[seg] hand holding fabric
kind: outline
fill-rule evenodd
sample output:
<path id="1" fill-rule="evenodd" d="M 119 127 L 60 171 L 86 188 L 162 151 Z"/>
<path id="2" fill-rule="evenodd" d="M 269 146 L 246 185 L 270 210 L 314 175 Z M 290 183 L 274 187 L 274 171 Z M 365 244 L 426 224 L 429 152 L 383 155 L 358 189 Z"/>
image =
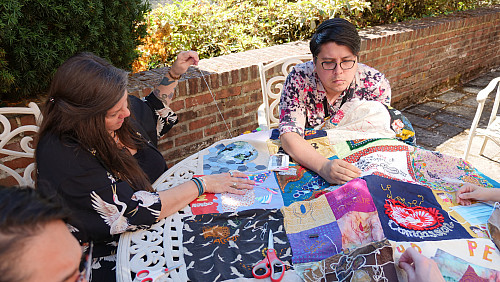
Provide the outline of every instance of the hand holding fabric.
<path id="1" fill-rule="evenodd" d="M 204 181 L 206 185 L 205 192 L 212 193 L 222 193 L 226 192 L 234 194 L 243 195 L 245 194 L 247 189 L 253 189 L 255 183 L 252 179 L 251 181 L 246 174 L 239 172 L 234 172 L 230 173 L 226 173 L 210 175 L 203 176 Z"/>
<path id="2" fill-rule="evenodd" d="M 328 160 L 328 161 L 324 163 L 319 172 L 319 173 L 324 179 L 330 183 L 339 184 L 343 184 L 355 178 L 360 177 L 361 173 L 361 170 L 346 161 L 339 159 Z"/>
<path id="3" fill-rule="evenodd" d="M 180 76 L 186 72 L 189 66 L 194 65 L 198 65 L 199 59 L 197 52 L 193 51 L 183 51 L 178 54 L 177 58 L 174 62 L 170 70 L 171 74 L 176 77 Z"/>
<path id="4" fill-rule="evenodd" d="M 406 249 L 406 250 L 400 258 L 399 263 L 399 267 L 403 269 L 406 272 L 409 282 L 418 282 L 441 281 L 445 281 L 435 261 L 432 260 L 419 253 L 418 251 L 411 247 Z"/>
<path id="5" fill-rule="evenodd" d="M 500 201 L 500 189 L 492 188 L 487 188 L 478 186 L 468 183 L 467 183 L 459 189 L 456 193 L 456 199 L 457 203 L 463 205 L 467 205 L 465 206 L 471 205 L 472 201 L 476 200 L 477 201 Z"/>

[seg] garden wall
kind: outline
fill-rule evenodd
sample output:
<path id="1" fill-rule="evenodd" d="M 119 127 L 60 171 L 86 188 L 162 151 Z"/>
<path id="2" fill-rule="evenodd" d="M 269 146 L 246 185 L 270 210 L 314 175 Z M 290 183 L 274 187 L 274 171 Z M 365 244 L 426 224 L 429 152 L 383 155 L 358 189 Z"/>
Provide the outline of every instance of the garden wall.
<path id="1" fill-rule="evenodd" d="M 460 12 L 437 18 L 428 18 L 366 29 L 361 30 L 362 42 L 360 61 L 384 73 L 392 85 L 392 106 L 401 109 L 473 78 L 479 74 L 500 65 L 500 5 L 471 11 Z M 179 117 L 179 123 L 159 143 L 159 147 L 170 166 L 221 139 L 231 138 L 218 111 L 218 107 L 223 115 L 233 136 L 258 128 L 257 110 L 262 101 L 257 63 L 262 62 L 266 63 L 283 57 L 309 53 L 308 42 L 295 42 L 286 44 L 208 59 L 200 61 L 199 68 L 204 74 L 203 78 L 197 68 L 190 68 L 178 85 L 172 107 Z M 161 68 L 130 75 L 129 92 L 137 96 L 147 95 L 168 69 Z"/>

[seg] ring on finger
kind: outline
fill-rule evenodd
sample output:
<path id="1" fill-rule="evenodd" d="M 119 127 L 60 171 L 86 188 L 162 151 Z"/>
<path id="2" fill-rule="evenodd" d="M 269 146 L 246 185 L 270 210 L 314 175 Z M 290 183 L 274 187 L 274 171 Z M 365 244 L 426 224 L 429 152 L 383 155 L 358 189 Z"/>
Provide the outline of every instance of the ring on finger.
<path id="1" fill-rule="evenodd" d="M 235 173 L 233 171 L 229 171 L 230 176 L 233 177 L 235 176 L 233 174 Z"/>
<path id="2" fill-rule="evenodd" d="M 236 182 L 232 184 L 231 187 L 236 188 L 237 188 L 237 183 Z"/>

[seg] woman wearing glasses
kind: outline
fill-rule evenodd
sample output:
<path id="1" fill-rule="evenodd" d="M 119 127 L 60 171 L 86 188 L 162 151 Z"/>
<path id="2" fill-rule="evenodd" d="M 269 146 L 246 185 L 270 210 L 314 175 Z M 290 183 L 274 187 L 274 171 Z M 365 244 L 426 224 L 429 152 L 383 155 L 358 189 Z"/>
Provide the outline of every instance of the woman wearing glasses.
<path id="1" fill-rule="evenodd" d="M 305 128 L 314 128 L 324 123 L 328 117 L 333 117 L 344 103 L 354 98 L 365 100 L 378 101 L 389 106 L 391 99 L 391 89 L 388 81 L 382 73 L 370 67 L 358 62 L 361 41 L 355 26 L 344 19 L 335 18 L 324 21 L 317 29 L 310 42 L 310 49 L 313 56 L 313 61 L 297 65 L 290 73 L 287 78 L 282 93 L 280 103 L 280 138 L 283 148 L 291 157 L 302 165 L 316 172 L 330 183 L 341 184 L 360 176 L 361 171 L 353 165 L 340 159 L 330 160 L 321 155 L 303 138 Z"/>

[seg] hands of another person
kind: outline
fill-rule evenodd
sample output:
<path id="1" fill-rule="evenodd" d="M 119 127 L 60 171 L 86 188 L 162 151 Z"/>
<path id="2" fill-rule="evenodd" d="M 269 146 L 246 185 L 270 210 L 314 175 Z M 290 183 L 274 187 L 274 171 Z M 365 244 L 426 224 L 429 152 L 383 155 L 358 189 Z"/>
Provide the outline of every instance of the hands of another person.
<path id="1" fill-rule="evenodd" d="M 178 55 L 170 70 L 170 72 L 173 76 L 178 77 L 179 77 L 186 72 L 189 66 L 193 65 L 197 65 L 199 61 L 199 58 L 197 52 L 193 51 L 183 51 L 178 54 Z"/>
<path id="2" fill-rule="evenodd" d="M 482 201 L 500 201 L 500 189 L 492 188 L 488 188 L 477 186 L 469 183 L 465 183 L 456 193 L 456 200 L 458 204 L 465 205 L 467 206 L 471 204 L 473 200 Z"/>
<path id="3" fill-rule="evenodd" d="M 328 160 L 328 161 L 324 163 L 319 172 L 320 176 L 322 177 L 330 183 L 339 184 L 343 184 L 355 178 L 360 177 L 361 173 L 361 170 L 346 161 L 339 159 Z"/>
<path id="4" fill-rule="evenodd" d="M 244 195 L 247 189 L 253 189 L 255 183 L 252 179 L 251 181 L 246 174 L 239 172 L 234 172 L 230 173 L 226 173 L 210 175 L 203 176 L 206 185 L 205 192 L 212 193 L 221 193 L 226 192 L 240 195 Z"/>
<path id="5" fill-rule="evenodd" d="M 411 247 L 406 249 L 406 250 L 400 258 L 399 263 L 399 267 L 403 269 L 407 273 L 408 281 L 411 282 L 424 282 L 445 281 L 435 261 L 432 260 L 419 253 L 417 250 Z"/>

